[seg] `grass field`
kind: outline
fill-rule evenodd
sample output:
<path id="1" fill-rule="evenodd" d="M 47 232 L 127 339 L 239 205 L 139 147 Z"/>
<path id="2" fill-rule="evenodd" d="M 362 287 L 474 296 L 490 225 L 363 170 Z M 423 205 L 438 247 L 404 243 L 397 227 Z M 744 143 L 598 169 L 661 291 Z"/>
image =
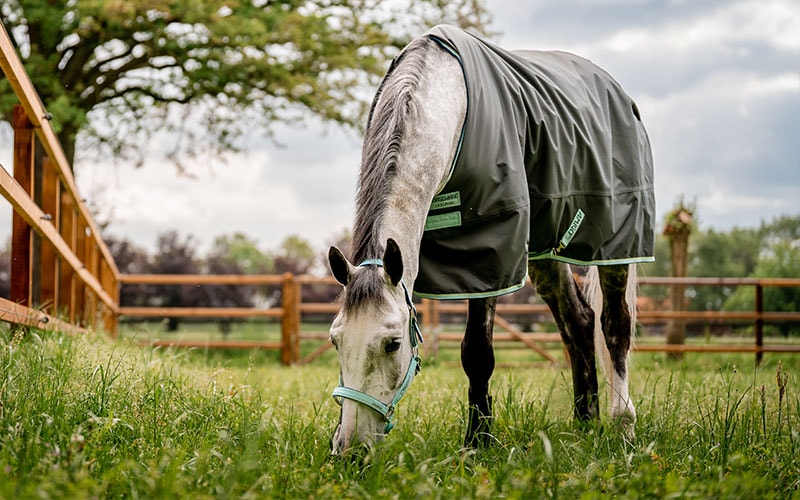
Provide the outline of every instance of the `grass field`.
<path id="1" fill-rule="evenodd" d="M 478 451 L 461 448 L 465 418 L 466 379 L 449 355 L 425 366 L 398 410 L 397 427 L 387 439 L 359 460 L 336 459 L 329 456 L 329 438 L 339 414 L 330 394 L 339 373 L 332 355 L 306 367 L 280 367 L 275 352 L 220 352 L 149 350 L 125 340 L 114 343 L 100 337 L 72 338 L 50 333 L 17 334 L 2 328 L 0 340 L 0 497 L 6 498 L 513 498 L 697 497 L 708 498 L 800 498 L 800 393 L 797 378 L 800 356 L 767 354 L 761 367 L 755 369 L 752 355 L 688 355 L 678 363 L 656 354 L 637 354 L 632 371 L 632 393 L 639 412 L 636 438 L 628 443 L 607 423 L 579 428 L 571 422 L 569 371 L 541 365 L 497 369 L 491 385 L 495 398 L 495 445 Z"/>

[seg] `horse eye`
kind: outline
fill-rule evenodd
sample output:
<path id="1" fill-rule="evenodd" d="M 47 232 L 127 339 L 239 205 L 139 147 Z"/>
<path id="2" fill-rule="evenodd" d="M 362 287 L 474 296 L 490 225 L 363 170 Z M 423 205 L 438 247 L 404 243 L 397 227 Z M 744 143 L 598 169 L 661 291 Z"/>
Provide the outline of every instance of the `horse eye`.
<path id="1" fill-rule="evenodd" d="M 332 335 L 330 338 L 330 341 L 334 348 L 338 350 L 338 346 L 336 341 L 334 337 Z"/>
<path id="2" fill-rule="evenodd" d="M 387 354 L 395 352 L 399 350 L 400 346 L 400 342 L 397 340 L 391 340 L 391 341 L 387 343 L 385 347 L 385 351 Z"/>

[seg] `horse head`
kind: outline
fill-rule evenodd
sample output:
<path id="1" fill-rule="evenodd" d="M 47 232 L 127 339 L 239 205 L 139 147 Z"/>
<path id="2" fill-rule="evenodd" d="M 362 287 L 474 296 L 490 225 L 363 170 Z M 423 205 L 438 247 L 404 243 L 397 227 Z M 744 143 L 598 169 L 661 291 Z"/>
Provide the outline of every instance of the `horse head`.
<path id="1" fill-rule="evenodd" d="M 341 405 L 340 420 L 332 438 L 332 453 L 340 454 L 357 444 L 370 445 L 384 437 L 394 425 L 394 410 L 419 369 L 418 344 L 422 339 L 417 325 L 416 314 L 409 291 L 403 281 L 403 264 L 400 249 L 394 240 L 388 239 L 383 257 L 368 259 L 356 265 L 351 264 L 336 247 L 330 247 L 329 262 L 334 277 L 345 287 L 341 307 L 330 328 L 330 338 L 337 351 L 340 364 L 339 386 L 333 392 L 334 399 Z"/>

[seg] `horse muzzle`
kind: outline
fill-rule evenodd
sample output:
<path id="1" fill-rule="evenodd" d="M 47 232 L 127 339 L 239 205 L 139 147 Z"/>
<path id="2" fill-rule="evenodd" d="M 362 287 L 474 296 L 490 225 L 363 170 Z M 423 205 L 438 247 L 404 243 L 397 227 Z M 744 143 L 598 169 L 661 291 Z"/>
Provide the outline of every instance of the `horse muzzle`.
<path id="1" fill-rule="evenodd" d="M 343 401 L 339 423 L 336 428 L 331 439 L 331 454 L 336 455 L 344 455 L 355 448 L 364 447 L 368 448 L 385 438 L 385 421 L 376 413 L 353 401 Z"/>

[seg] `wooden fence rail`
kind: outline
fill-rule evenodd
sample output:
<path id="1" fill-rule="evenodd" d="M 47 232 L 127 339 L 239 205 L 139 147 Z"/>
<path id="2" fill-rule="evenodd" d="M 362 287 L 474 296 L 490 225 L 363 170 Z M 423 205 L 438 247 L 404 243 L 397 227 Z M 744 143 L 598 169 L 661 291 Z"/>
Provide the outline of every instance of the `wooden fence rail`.
<path id="1" fill-rule="evenodd" d="M 186 317 L 203 318 L 242 318 L 269 317 L 281 320 L 281 342 L 214 341 L 210 342 L 159 340 L 154 345 L 218 348 L 260 348 L 281 350 L 281 361 L 286 364 L 305 364 L 312 361 L 330 348 L 326 331 L 303 331 L 301 318 L 309 314 L 324 314 L 332 316 L 338 311 L 338 303 L 303 302 L 302 286 L 315 285 L 340 286 L 331 277 L 295 276 L 288 274 L 281 275 L 120 275 L 120 282 L 123 286 L 135 284 L 186 285 L 281 285 L 281 306 L 264 309 L 251 308 L 175 307 L 119 307 L 122 316 L 145 318 Z M 635 348 L 642 351 L 681 352 L 753 352 L 759 361 L 763 352 L 800 352 L 800 344 L 763 345 L 763 323 L 780 322 L 800 322 L 800 312 L 772 312 L 763 310 L 763 301 L 756 300 L 756 310 L 749 311 L 639 311 L 639 318 L 644 322 L 654 322 L 677 318 L 705 324 L 711 323 L 752 322 L 755 328 L 754 343 L 747 345 L 639 345 Z M 516 342 L 539 353 L 544 358 L 552 362 L 557 362 L 542 344 L 561 342 L 558 334 L 523 332 L 505 317 L 517 315 L 537 315 L 549 321 L 553 321 L 549 309 L 543 304 L 499 303 L 497 308 L 495 340 Z M 441 314 L 466 316 L 467 306 L 465 301 L 439 301 L 423 300 L 418 304 L 423 330 L 432 334 L 433 349 L 437 349 L 440 341 L 460 341 L 462 333 L 442 331 Z M 640 278 L 639 285 L 730 286 L 753 286 L 757 294 L 763 294 L 763 287 L 800 287 L 800 279 L 677 278 Z M 317 347 L 304 357 L 300 356 L 300 344 L 303 340 L 317 342 Z"/>

